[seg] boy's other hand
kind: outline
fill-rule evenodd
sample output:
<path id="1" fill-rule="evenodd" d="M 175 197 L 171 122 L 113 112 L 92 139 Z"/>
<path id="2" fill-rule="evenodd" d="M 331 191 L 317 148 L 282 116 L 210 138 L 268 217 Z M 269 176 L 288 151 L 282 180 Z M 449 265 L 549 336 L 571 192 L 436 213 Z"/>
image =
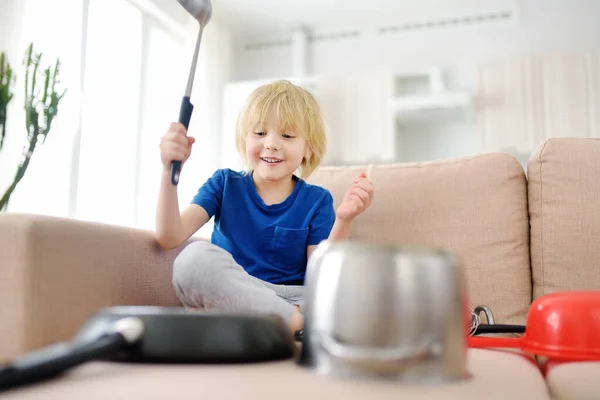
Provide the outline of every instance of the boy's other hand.
<path id="1" fill-rule="evenodd" d="M 354 182 L 344 197 L 336 212 L 336 217 L 343 221 L 350 222 L 357 216 L 363 212 L 371 205 L 374 194 L 374 187 L 371 181 L 367 178 L 365 173 L 363 171 Z"/>

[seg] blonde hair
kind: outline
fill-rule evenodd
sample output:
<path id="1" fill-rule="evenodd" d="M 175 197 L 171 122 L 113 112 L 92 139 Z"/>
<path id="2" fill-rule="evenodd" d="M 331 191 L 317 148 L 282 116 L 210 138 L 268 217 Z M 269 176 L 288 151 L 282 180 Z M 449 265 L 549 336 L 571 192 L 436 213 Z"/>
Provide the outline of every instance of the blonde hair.
<path id="1" fill-rule="evenodd" d="M 309 158 L 304 157 L 299 168 L 301 178 L 306 179 L 320 165 L 326 150 L 326 136 L 320 108 L 314 97 L 306 90 L 286 80 L 280 80 L 262 86 L 254 90 L 247 100 L 247 104 L 238 117 L 236 132 L 236 148 L 245 164 L 249 165 L 246 156 L 246 138 L 249 133 L 258 126 L 265 126 L 271 110 L 275 110 L 280 125 L 278 128 L 284 131 L 293 131 L 299 136 L 303 137 L 312 153 Z"/>

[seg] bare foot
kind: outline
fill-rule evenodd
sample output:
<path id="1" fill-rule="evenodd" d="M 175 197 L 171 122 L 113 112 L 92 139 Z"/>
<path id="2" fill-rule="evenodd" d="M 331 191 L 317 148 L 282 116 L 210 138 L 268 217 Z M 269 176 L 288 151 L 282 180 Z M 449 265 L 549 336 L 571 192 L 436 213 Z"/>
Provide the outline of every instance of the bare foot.
<path id="1" fill-rule="evenodd" d="M 295 305 L 293 309 L 293 311 L 289 326 L 292 333 L 293 335 L 297 331 L 303 329 L 303 326 L 304 318 L 300 310 L 299 306 Z"/>

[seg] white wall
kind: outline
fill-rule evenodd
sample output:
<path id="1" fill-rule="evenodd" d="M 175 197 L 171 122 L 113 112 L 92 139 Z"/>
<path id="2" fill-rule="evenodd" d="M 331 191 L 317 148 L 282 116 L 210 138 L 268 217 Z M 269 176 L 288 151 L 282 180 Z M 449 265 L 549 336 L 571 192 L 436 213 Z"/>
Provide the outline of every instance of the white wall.
<path id="1" fill-rule="evenodd" d="M 309 44 L 310 74 L 323 74 L 352 69 L 370 68 L 385 65 L 399 71 L 418 69 L 437 64 L 453 66 L 470 65 L 481 59 L 528 53 L 570 50 L 587 50 L 600 48 L 600 2 L 596 0 L 523 0 L 516 22 L 501 22 L 485 25 L 476 25 L 453 28 L 427 30 L 385 35 L 370 35 L 342 40 L 315 42 Z M 287 46 L 245 50 L 245 40 L 240 40 L 236 52 L 236 69 L 234 74 L 235 80 L 246 80 L 287 76 L 292 69 L 291 62 L 291 48 Z"/>
<path id="2" fill-rule="evenodd" d="M 398 159 L 404 162 L 416 162 L 426 160 L 432 160 L 452 158 L 458 155 L 464 155 L 473 154 L 481 151 L 480 141 L 472 114 L 446 110 L 436 110 L 431 112 L 421 112 L 397 121 L 397 131 L 399 135 L 396 143 Z"/>
<path id="3" fill-rule="evenodd" d="M 20 38 L 20 30 L 22 25 L 24 9 L 24 2 L 17 0 L 2 0 L 2 6 L 0 10 L 0 26 L 2 26 L 2 35 L 0 35 L 0 48 L 11 57 L 15 56 Z"/>
<path id="4" fill-rule="evenodd" d="M 308 75 L 328 76 L 357 71 L 372 71 L 383 67 L 399 73 L 425 70 L 434 65 L 443 66 L 451 89 L 476 91 L 478 80 L 478 64 L 484 60 L 538 53 L 600 50 L 600 0 L 522 0 L 514 20 L 449 28 L 441 28 L 382 35 L 367 31 L 361 36 L 354 38 L 310 42 Z M 472 154 L 484 150 L 483 139 L 479 137 L 474 123 L 462 121 L 448 123 L 442 116 L 439 123 L 430 124 L 414 121 L 403 124 L 404 133 L 397 140 L 397 161 L 419 161 Z M 251 38 L 246 41 L 241 40 L 237 46 L 235 78 L 239 80 L 274 78 L 288 75 L 292 70 L 292 50 L 290 46 L 277 46 L 246 49 L 245 43 L 260 43 L 260 38 Z M 433 114 L 425 117 L 432 121 L 439 117 Z M 267 42 L 276 38 L 264 37 L 263 41 Z"/>

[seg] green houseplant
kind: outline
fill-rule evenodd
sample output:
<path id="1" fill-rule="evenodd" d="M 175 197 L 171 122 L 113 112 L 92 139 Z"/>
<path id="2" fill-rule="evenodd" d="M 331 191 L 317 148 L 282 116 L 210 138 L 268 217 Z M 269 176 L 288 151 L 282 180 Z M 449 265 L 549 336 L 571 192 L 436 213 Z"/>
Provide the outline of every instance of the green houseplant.
<path id="1" fill-rule="evenodd" d="M 40 69 L 42 54 L 34 52 L 32 42 L 28 47 L 25 54 L 25 99 L 24 103 L 27 144 L 24 148 L 23 153 L 13 180 L 0 199 L 0 211 L 6 211 L 11 196 L 19 183 L 23 178 L 36 148 L 40 140 L 44 143 L 50 131 L 52 122 L 57 115 L 59 103 L 66 93 L 66 89 L 59 94 L 56 87 L 59 82 L 60 60 L 57 59 L 53 68 L 49 66 L 44 69 Z M 1 150 L 6 133 L 7 105 L 12 100 L 11 84 L 16 79 L 4 53 L 0 57 L 0 121 L 1 127 L 0 148 Z"/>

